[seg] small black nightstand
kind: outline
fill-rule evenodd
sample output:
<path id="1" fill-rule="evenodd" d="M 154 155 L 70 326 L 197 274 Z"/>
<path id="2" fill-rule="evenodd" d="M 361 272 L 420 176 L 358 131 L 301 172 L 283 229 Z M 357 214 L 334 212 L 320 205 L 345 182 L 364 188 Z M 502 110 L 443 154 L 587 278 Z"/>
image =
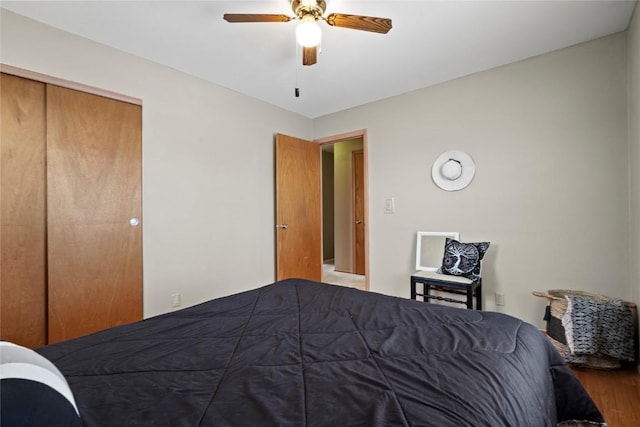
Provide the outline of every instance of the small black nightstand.
<path id="1" fill-rule="evenodd" d="M 417 299 L 418 296 L 422 296 L 424 301 L 428 302 L 432 299 L 455 303 L 466 304 L 468 309 L 474 309 L 473 299 L 475 296 L 476 302 L 476 310 L 482 310 L 482 278 L 474 281 L 464 277 L 441 274 L 433 271 L 418 271 L 411 276 L 411 299 Z M 431 290 L 436 290 L 454 294 L 466 295 L 466 300 L 445 297 L 441 296 L 431 295 Z M 418 293 L 416 287 L 419 282 L 423 285 L 423 293 Z"/>

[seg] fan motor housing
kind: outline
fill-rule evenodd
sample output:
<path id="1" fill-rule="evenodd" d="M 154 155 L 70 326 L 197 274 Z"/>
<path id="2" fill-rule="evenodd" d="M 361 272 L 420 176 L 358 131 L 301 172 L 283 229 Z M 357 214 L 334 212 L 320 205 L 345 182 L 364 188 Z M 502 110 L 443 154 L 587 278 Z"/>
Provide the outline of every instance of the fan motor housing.
<path id="1" fill-rule="evenodd" d="M 311 6 L 307 6 L 303 4 L 302 0 L 292 0 L 291 3 L 292 9 L 296 16 L 301 19 L 302 17 L 310 14 L 317 20 L 323 15 L 326 9 L 326 2 L 323 0 L 316 0 L 316 4 Z"/>

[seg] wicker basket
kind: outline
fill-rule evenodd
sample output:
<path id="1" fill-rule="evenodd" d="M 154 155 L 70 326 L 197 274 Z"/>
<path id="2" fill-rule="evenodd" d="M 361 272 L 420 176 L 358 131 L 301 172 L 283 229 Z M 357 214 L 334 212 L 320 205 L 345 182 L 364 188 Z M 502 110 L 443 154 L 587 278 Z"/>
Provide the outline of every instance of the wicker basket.
<path id="1" fill-rule="evenodd" d="M 581 291 L 571 290 L 556 289 L 543 292 L 534 291 L 533 295 L 547 299 L 551 316 L 561 321 L 567 309 L 568 302 L 565 296 L 577 296 L 599 302 L 605 302 L 611 299 L 608 297 Z M 597 369 L 616 369 L 621 367 L 621 363 L 619 360 L 605 356 L 586 356 L 586 362 L 580 366 Z M 567 345 L 563 344 L 547 334 L 548 339 L 557 350 L 564 356 L 567 352 Z M 637 323 L 637 309 L 636 304 L 629 302 L 624 302 L 632 311 L 634 328 L 635 330 Z M 637 338 L 637 329 L 634 334 Z"/>

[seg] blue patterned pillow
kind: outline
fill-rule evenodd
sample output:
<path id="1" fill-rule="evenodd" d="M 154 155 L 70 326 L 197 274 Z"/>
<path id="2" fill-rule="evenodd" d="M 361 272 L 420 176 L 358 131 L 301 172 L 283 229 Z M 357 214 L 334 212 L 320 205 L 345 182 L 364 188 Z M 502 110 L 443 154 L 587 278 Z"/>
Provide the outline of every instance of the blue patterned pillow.
<path id="1" fill-rule="evenodd" d="M 481 261 L 489 247 L 490 242 L 471 243 L 463 243 L 447 237 L 445 244 L 442 267 L 438 270 L 439 273 L 465 277 L 474 281 L 480 279 Z"/>

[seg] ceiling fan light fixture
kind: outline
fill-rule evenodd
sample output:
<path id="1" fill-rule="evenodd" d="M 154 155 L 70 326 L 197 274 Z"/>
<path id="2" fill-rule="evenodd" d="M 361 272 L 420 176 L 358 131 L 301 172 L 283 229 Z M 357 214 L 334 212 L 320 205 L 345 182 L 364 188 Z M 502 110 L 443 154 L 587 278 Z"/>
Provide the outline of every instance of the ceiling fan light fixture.
<path id="1" fill-rule="evenodd" d="M 296 39 L 299 44 L 304 47 L 314 47 L 319 45 L 321 40 L 321 30 L 316 20 L 313 15 L 307 14 L 301 18 L 301 20 L 296 29 Z"/>
<path id="2" fill-rule="evenodd" d="M 326 0 L 290 0 L 292 10 L 295 16 L 290 16 L 282 14 L 224 14 L 223 19 L 231 23 L 262 22 L 288 22 L 294 20 L 299 21 L 296 31 L 296 42 L 302 46 L 302 64 L 308 66 L 316 64 L 322 34 L 318 21 L 322 20 L 332 27 L 338 27 L 386 34 L 392 27 L 392 19 L 367 16 L 333 13 L 325 17 L 326 5 Z"/>

